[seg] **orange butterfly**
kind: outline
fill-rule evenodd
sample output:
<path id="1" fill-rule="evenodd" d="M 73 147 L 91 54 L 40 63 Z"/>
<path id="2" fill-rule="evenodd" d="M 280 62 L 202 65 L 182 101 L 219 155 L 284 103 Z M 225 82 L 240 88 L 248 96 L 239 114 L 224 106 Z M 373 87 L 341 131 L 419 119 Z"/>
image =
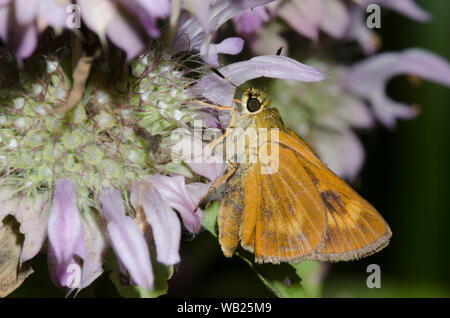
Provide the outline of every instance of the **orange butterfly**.
<path id="1" fill-rule="evenodd" d="M 237 120 L 235 110 L 231 122 L 230 129 L 210 145 L 214 147 L 221 141 L 228 143 L 236 138 L 245 138 L 250 128 L 258 132 L 263 128 L 277 131 L 277 138 L 269 138 L 266 142 L 272 153 L 277 147 L 278 157 L 277 168 L 271 173 L 263 173 L 267 161 L 260 152 L 261 144 L 257 145 L 256 158 L 253 162 L 228 163 L 228 171 L 215 185 L 226 182 L 218 217 L 219 239 L 222 250 L 227 257 L 231 257 L 239 244 L 245 249 L 254 253 L 256 262 L 264 263 L 297 262 L 305 260 L 344 261 L 361 258 L 372 254 L 387 246 L 392 233 L 388 225 L 376 209 L 329 169 L 295 133 L 285 127 L 276 108 L 271 107 L 271 101 L 263 91 L 251 88 L 245 91 L 240 102 L 242 106 L 241 116 Z M 250 150 L 254 146 L 245 139 L 245 151 L 248 156 Z M 224 78 L 216 69 L 212 71 Z"/>

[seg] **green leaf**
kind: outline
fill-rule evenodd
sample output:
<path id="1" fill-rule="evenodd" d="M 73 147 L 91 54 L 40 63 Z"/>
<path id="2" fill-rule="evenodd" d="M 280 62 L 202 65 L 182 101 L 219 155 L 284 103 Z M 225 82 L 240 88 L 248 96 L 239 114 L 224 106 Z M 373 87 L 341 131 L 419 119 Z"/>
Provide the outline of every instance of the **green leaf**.
<path id="1" fill-rule="evenodd" d="M 302 284 L 304 289 L 307 296 L 308 297 L 316 298 L 321 296 L 322 292 L 322 277 L 321 279 L 322 271 L 322 266 L 320 262 L 316 261 L 304 261 L 297 264 L 290 264 L 296 271 L 299 277 L 303 277 Z"/>
<path id="2" fill-rule="evenodd" d="M 248 252 L 241 248 L 234 254 L 244 260 L 251 268 L 256 275 L 276 296 L 286 298 L 302 298 L 306 297 L 305 291 L 303 290 L 302 281 L 294 267 L 287 263 L 277 264 L 255 264 L 253 254 Z M 213 236 L 218 237 L 217 232 L 217 217 L 220 205 L 220 202 L 214 202 L 205 210 L 204 217 L 202 224 Z"/>
<path id="3" fill-rule="evenodd" d="M 204 213 L 204 217 L 202 221 L 202 226 L 208 230 L 214 237 L 218 237 L 217 226 L 217 219 L 218 213 L 220 206 L 220 202 L 216 201 L 215 201 L 208 207 L 207 208 Z"/>

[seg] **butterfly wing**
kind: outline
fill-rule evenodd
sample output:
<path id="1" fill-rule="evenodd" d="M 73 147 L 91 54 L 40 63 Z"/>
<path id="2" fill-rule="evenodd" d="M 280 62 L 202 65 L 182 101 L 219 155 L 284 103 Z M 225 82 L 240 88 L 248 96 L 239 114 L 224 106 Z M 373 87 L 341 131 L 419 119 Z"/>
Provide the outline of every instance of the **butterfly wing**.
<path id="1" fill-rule="evenodd" d="M 279 168 L 275 174 L 263 174 L 264 168 L 260 161 L 244 169 L 245 173 L 238 174 L 229 181 L 227 187 L 232 191 L 227 191 L 219 211 L 219 239 L 225 255 L 231 256 L 240 241 L 244 248 L 254 253 L 256 262 L 270 262 L 274 263 L 299 261 L 303 259 L 318 247 L 325 233 L 326 227 L 325 207 L 322 200 L 311 179 L 299 161 L 298 157 L 294 151 L 282 148 L 280 152 L 280 161 Z M 239 229 L 239 237 L 235 234 Z M 239 226 L 236 226 L 239 218 Z"/>
<path id="2" fill-rule="evenodd" d="M 387 245 L 392 234 L 388 225 L 375 208 L 358 194 L 351 187 L 332 172 L 319 160 L 305 143 L 291 131 L 280 132 L 279 142 L 281 146 L 295 151 L 302 165 L 318 191 L 326 208 L 327 222 L 326 232 L 321 245 L 307 258 L 327 261 L 336 261 L 356 259 L 375 253 Z"/>

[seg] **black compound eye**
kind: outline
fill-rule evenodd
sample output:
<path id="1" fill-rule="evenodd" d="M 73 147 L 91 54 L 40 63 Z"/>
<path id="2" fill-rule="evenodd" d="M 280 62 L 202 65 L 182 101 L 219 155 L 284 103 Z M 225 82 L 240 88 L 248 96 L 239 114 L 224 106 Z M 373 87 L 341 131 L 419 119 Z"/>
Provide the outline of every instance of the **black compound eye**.
<path id="1" fill-rule="evenodd" d="M 247 103 L 247 108 L 249 112 L 255 112 L 259 110 L 261 106 L 261 104 L 258 99 L 254 98 L 250 98 Z"/>

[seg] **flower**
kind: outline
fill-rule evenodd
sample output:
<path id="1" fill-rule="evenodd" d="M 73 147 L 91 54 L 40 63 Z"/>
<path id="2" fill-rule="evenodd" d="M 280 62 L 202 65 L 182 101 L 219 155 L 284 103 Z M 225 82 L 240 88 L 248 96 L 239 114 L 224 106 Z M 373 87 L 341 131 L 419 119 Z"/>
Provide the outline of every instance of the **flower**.
<path id="1" fill-rule="evenodd" d="M 4 0 L 0 2 L 0 39 L 11 45 L 18 59 L 23 59 L 29 57 L 36 48 L 38 40 L 38 33 L 44 31 L 48 26 L 52 26 L 56 31 L 61 30 L 65 27 L 66 21 L 66 8 L 69 3 L 68 0 L 57 1 L 55 0 Z"/>
<path id="2" fill-rule="evenodd" d="M 212 37 L 221 25 L 241 12 L 247 9 L 266 4 L 274 0 L 253 0 L 249 1 L 231 0 L 218 0 L 209 7 L 208 15 L 204 12 L 195 16 L 191 16 L 185 12 L 180 18 L 180 25 L 172 45 L 173 52 L 186 51 L 199 52 L 204 61 L 213 65 L 218 66 L 218 54 L 221 53 L 236 55 L 241 51 L 243 46 L 243 40 L 239 38 L 232 38 L 226 39 L 218 44 L 214 44 L 210 43 Z M 206 21 L 206 16 L 209 19 Z"/>
<path id="3" fill-rule="evenodd" d="M 417 115 L 417 109 L 391 100 L 385 95 L 385 88 L 389 79 L 400 74 L 412 74 L 450 87 L 450 65 L 446 60 L 436 55 L 421 49 L 409 49 L 402 52 L 392 52 L 380 54 L 357 63 L 348 68 L 343 83 L 344 87 L 356 96 L 369 101 L 376 116 L 385 126 L 392 128 L 395 124 L 397 118 L 411 119 Z"/>
<path id="4" fill-rule="evenodd" d="M 127 59 L 130 60 L 138 55 L 141 50 L 145 47 L 147 37 L 156 38 L 161 35 L 156 23 L 157 19 L 169 17 L 170 13 L 170 0 L 146 1 L 142 0 L 132 1 L 128 1 L 122 0 L 118 1 L 104 0 L 93 1 L 87 0 L 76 0 L 80 7 L 81 16 L 88 27 L 102 38 L 106 44 L 105 35 L 116 45 L 127 52 Z M 139 24 L 136 23 L 136 17 Z"/>

